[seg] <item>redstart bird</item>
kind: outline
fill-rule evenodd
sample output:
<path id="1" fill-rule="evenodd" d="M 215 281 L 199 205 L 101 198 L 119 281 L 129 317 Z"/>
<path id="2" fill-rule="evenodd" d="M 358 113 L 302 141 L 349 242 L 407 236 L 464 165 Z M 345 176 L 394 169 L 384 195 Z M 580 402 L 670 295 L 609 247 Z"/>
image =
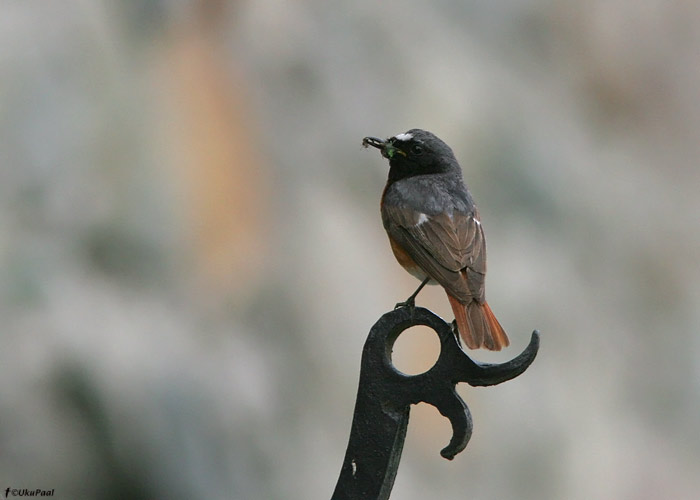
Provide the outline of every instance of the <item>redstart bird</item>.
<path id="1" fill-rule="evenodd" d="M 395 258 L 406 270 L 423 282 L 406 301 L 396 305 L 414 307 L 416 296 L 426 284 L 440 284 L 445 290 L 454 313 L 457 329 L 469 349 L 484 348 L 497 351 L 509 345 L 508 337 L 485 300 L 486 251 L 484 234 L 477 207 L 463 181 L 462 170 L 451 148 L 432 133 L 419 129 L 413 129 L 385 140 L 374 137 L 365 137 L 362 142 L 364 147 L 372 146 L 379 149 L 390 165 L 388 180 L 381 198 L 381 215 Z"/>

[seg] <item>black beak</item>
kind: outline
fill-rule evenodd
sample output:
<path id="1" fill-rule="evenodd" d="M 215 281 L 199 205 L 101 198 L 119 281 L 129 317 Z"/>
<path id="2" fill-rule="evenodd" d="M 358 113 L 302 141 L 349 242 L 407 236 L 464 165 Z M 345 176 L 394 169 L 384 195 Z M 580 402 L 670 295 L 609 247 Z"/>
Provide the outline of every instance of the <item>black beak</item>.
<path id="1" fill-rule="evenodd" d="M 381 150 L 385 148 L 386 142 L 385 140 L 374 137 L 366 137 L 362 139 L 362 144 L 366 149 L 366 147 L 371 146 Z"/>

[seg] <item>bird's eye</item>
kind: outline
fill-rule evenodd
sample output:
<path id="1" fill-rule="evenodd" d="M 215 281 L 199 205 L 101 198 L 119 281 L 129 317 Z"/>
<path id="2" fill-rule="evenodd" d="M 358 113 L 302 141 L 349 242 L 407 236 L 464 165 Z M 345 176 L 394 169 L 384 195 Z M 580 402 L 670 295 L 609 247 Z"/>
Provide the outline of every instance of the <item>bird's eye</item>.
<path id="1" fill-rule="evenodd" d="M 411 147 L 411 152 L 416 155 L 420 155 L 423 153 L 423 149 L 420 145 L 416 144 Z"/>

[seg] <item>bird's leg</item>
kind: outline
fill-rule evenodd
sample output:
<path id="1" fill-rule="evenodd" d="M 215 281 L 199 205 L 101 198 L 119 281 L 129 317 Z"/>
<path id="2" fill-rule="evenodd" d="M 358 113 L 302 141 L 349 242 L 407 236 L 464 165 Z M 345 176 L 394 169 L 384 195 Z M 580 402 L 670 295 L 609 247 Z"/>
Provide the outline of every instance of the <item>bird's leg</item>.
<path id="1" fill-rule="evenodd" d="M 395 309 L 398 309 L 402 307 L 406 307 L 415 308 L 415 298 L 426 284 L 432 279 L 428 276 L 419 286 L 415 291 L 409 298 L 402 302 L 400 302 L 395 305 Z"/>
<path id="2" fill-rule="evenodd" d="M 456 319 L 452 321 L 451 326 L 454 337 L 455 336 L 457 343 L 460 347 L 462 347 L 461 336 L 459 332 L 457 324 Z"/>

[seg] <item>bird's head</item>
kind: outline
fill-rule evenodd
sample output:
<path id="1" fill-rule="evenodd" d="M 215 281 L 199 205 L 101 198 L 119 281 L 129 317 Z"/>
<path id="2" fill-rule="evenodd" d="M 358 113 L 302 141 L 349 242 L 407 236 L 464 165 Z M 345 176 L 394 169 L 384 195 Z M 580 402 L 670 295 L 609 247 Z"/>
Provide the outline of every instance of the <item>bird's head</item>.
<path id="1" fill-rule="evenodd" d="M 404 133 L 396 135 L 385 140 L 374 137 L 365 137 L 362 142 L 364 147 L 372 146 L 380 150 L 381 154 L 389 160 L 390 166 L 389 180 L 394 181 L 404 178 L 420 175 L 457 171 L 462 172 L 451 148 L 434 134 L 420 129 L 412 129 Z"/>

